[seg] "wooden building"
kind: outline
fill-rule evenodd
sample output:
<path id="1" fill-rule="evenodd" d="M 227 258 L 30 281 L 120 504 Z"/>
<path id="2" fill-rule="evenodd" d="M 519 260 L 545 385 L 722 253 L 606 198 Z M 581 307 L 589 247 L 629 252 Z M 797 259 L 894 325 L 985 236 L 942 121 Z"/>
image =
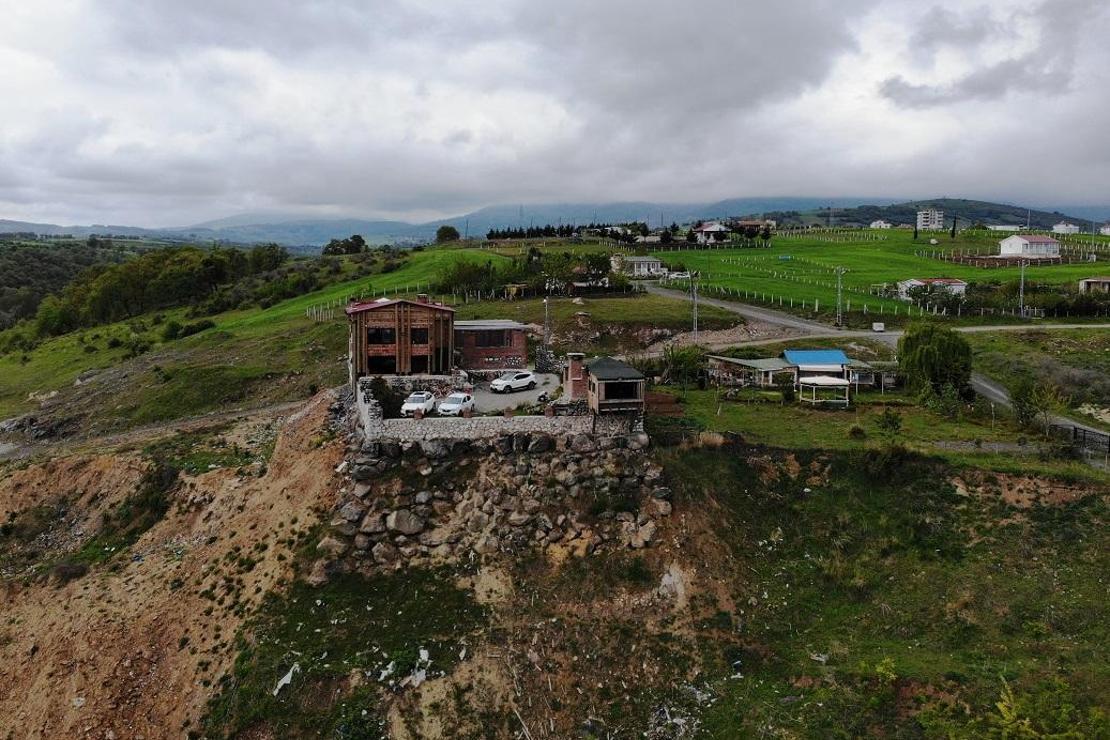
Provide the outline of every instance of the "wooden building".
<path id="1" fill-rule="evenodd" d="M 359 377 L 400 374 L 446 374 L 452 371 L 454 350 L 454 309 L 428 300 L 427 296 L 421 295 L 416 300 L 398 299 L 381 299 L 350 304 L 346 309 L 349 325 L 349 370 L 351 383 L 355 383 Z"/>
<path id="2" fill-rule="evenodd" d="M 585 364 L 588 381 L 588 389 L 587 396 L 589 409 L 596 414 L 622 412 L 642 412 L 644 408 L 644 400 L 646 380 L 643 374 L 630 365 L 610 357 L 599 357 Z"/>

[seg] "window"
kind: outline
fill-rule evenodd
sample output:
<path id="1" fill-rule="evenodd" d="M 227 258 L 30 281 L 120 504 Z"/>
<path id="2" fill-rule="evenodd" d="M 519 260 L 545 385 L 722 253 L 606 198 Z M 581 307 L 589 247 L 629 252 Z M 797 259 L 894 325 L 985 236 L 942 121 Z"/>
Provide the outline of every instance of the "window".
<path id="1" fill-rule="evenodd" d="M 605 383 L 605 400 L 638 400 L 640 384 L 634 381 L 630 382 L 625 381 L 619 382 L 611 382 Z"/>
<path id="2" fill-rule="evenodd" d="M 383 345 L 394 344 L 396 341 L 396 330 L 393 328 L 367 328 L 367 344 L 374 345 Z"/>
<path id="3" fill-rule="evenodd" d="M 504 330 L 481 330 L 476 333 L 475 346 L 480 347 L 502 347 L 508 345 L 507 336 L 508 332 Z"/>
<path id="4" fill-rule="evenodd" d="M 426 345 L 429 341 L 429 328 L 412 328 L 410 331 L 410 343 L 414 345 Z"/>

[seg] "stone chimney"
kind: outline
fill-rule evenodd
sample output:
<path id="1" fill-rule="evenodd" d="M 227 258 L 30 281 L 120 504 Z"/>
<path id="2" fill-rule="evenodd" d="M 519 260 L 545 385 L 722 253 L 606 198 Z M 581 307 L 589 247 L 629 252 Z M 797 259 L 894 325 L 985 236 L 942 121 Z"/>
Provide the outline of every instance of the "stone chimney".
<path id="1" fill-rule="evenodd" d="M 573 400 L 586 399 L 588 390 L 588 383 L 584 361 L 585 355 L 581 353 L 567 353 L 568 363 L 564 380 L 566 391 Z"/>

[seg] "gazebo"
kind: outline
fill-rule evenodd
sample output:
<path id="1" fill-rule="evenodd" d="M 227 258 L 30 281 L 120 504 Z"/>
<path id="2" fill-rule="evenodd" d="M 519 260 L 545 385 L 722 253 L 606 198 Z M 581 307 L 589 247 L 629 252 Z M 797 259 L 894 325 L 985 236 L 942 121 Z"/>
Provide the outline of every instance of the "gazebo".
<path id="1" fill-rule="evenodd" d="M 845 378 L 819 375 L 806 377 L 799 379 L 800 394 L 800 399 L 813 404 L 823 403 L 849 405 L 849 395 L 851 382 Z M 822 396 L 818 397 L 818 391 L 826 391 Z M 809 388 L 809 397 L 805 394 Z"/>

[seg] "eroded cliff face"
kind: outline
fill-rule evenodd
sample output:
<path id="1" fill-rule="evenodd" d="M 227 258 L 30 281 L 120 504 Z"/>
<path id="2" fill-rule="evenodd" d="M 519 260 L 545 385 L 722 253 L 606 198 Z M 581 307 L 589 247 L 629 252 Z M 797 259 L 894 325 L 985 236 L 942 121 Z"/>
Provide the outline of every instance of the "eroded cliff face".
<path id="1" fill-rule="evenodd" d="M 169 489 L 166 513 L 123 553 L 105 552 L 99 546 L 106 516 L 126 517 L 151 463 L 141 452 L 123 451 L 65 457 L 7 472 L 0 480 L 0 513 L 15 525 L 3 542 L 3 616 L 0 620 L 0 737 L 180 737 L 197 725 L 216 680 L 234 657 L 231 638 L 262 595 L 291 578 L 290 550 L 321 509 L 331 507 L 337 486 L 331 477 L 342 449 L 318 444 L 330 398 L 322 393 L 292 417 L 282 420 L 276 446 L 266 472 L 222 468 L 183 477 Z M 37 519 L 28 537 L 15 541 L 20 522 L 30 523 L 29 512 Z"/>

